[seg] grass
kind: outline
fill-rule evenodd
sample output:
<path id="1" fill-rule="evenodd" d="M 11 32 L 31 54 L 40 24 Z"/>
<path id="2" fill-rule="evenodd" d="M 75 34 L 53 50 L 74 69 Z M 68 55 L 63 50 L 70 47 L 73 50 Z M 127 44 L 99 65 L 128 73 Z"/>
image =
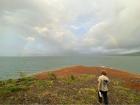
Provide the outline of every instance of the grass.
<path id="1" fill-rule="evenodd" d="M 59 78 L 54 74 L 50 72 L 48 76 L 48 79 L 44 80 L 40 80 L 36 79 L 33 77 L 25 77 L 18 79 L 14 80 L 10 79 L 11 80 L 0 81 L 0 104 L 6 105 L 11 104 L 15 104 L 13 105 L 20 104 L 49 104 L 53 105 L 58 104 L 75 104 L 79 105 L 84 104 L 97 104 L 97 76 L 95 75 L 87 74 L 83 74 L 79 76 L 71 75 L 67 77 L 63 78 Z M 112 79 L 109 88 L 109 100 L 111 104 L 140 104 L 140 92 L 133 90 L 127 88 L 123 86 L 123 81 L 115 79 Z"/>

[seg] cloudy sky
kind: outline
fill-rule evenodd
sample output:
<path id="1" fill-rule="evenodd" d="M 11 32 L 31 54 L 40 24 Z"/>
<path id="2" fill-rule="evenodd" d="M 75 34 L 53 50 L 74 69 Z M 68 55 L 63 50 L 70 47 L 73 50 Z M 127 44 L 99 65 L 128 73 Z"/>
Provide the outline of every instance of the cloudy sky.
<path id="1" fill-rule="evenodd" d="M 0 56 L 19 56 L 42 55 L 48 55 L 46 56 L 55 55 L 60 55 L 83 54 L 121 54 L 135 52 L 140 51 L 140 0 L 0 0 Z"/>

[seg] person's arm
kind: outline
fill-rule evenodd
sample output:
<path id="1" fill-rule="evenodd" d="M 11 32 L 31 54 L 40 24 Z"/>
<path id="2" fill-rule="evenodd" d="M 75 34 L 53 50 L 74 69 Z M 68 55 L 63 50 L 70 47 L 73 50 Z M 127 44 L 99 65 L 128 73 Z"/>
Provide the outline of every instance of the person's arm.
<path id="1" fill-rule="evenodd" d="M 99 91 L 100 91 L 101 83 L 101 79 L 99 77 L 98 82 L 98 88 L 97 86 L 98 90 Z"/>

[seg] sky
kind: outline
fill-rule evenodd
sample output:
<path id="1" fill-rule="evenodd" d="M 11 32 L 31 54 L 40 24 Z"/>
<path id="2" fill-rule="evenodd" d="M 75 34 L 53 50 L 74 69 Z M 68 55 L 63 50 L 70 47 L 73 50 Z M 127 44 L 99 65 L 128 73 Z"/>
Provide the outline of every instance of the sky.
<path id="1" fill-rule="evenodd" d="M 140 0 L 0 0 L 0 56 L 48 56 L 82 54 L 88 55 L 105 54 L 123 54 L 128 53 L 139 52 L 140 50 Z"/>

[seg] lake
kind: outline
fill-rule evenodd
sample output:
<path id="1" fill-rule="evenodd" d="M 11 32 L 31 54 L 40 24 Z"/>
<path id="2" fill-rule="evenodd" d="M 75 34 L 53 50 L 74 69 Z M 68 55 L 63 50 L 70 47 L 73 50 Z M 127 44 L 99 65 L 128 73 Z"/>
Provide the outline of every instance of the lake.
<path id="1" fill-rule="evenodd" d="M 77 65 L 94 66 L 105 66 L 115 68 L 122 70 L 125 70 L 129 72 L 136 73 L 140 73 L 140 56 L 47 56 L 43 57 L 44 56 L 40 57 L 0 57 L 0 79 L 3 80 L 3 79 L 18 78 L 20 73 L 21 72 L 22 72 L 26 74 L 31 74 L 48 70 L 55 70 L 56 68 L 60 68 L 68 66 Z"/>

